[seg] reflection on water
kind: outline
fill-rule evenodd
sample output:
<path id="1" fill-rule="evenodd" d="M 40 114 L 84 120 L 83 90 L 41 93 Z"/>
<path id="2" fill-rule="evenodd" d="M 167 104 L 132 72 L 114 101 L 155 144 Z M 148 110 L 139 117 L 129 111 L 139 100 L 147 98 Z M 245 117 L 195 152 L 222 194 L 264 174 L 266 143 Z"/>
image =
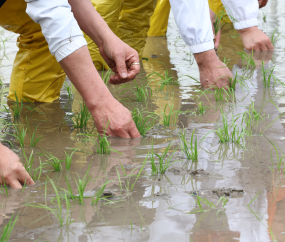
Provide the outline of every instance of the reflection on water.
<path id="1" fill-rule="evenodd" d="M 80 108 L 81 96 L 75 91 L 71 100 L 63 87 L 60 100 L 53 103 L 25 104 L 19 123 L 27 125 L 27 118 L 32 131 L 37 128 L 37 136 L 44 136 L 35 148 L 29 147 L 29 136 L 25 141 L 25 152 L 29 155 L 32 151 L 35 155 L 34 167 L 38 166 L 40 161 L 45 162 L 44 153 L 49 152 L 61 159 L 65 159 L 65 151 L 71 152 L 76 149 L 70 171 L 64 168 L 59 172 L 53 172 L 51 166 L 46 166 L 40 179 L 35 186 L 25 188 L 22 192 L 10 189 L 8 197 L 3 187 L 0 191 L 0 229 L 6 224 L 12 213 L 20 214 L 11 237 L 14 241 L 183 241 L 205 242 L 238 241 L 284 241 L 284 182 L 283 168 L 278 170 L 276 153 L 269 141 L 279 147 L 279 159 L 284 149 L 284 117 L 280 117 L 285 108 L 284 89 L 279 85 L 269 89 L 263 88 L 261 62 L 265 62 L 265 68 L 275 67 L 275 75 L 284 82 L 284 38 L 279 38 L 275 51 L 255 53 L 254 58 L 257 66 L 243 82 L 247 89 L 238 84 L 233 101 L 217 102 L 212 92 L 201 95 L 199 86 L 185 75 L 199 78 L 198 68 L 191 53 L 180 37 L 174 20 L 171 13 L 167 37 L 148 37 L 144 54 L 143 69 L 136 82 L 142 86 L 142 79 L 154 72 L 164 76 L 167 67 L 170 76 L 179 81 L 179 85 L 166 86 L 162 91 L 157 91 L 158 75 L 153 75 L 147 79 L 154 96 L 147 102 L 138 103 L 132 90 L 133 82 L 123 86 L 108 86 L 115 97 L 131 110 L 136 107 L 157 113 L 161 120 L 163 110 L 166 104 L 174 105 L 174 109 L 186 112 L 178 116 L 177 125 L 165 127 L 158 123 L 143 139 L 126 139 L 110 138 L 113 149 L 121 153 L 113 152 L 109 155 L 98 155 L 94 153 L 94 144 L 87 141 L 80 134 L 87 131 L 72 129 L 72 114 Z M 189 136 L 195 128 L 200 143 L 198 164 L 187 160 L 179 148 L 173 158 L 177 161 L 165 175 L 151 176 L 151 167 L 148 162 L 138 179 L 139 171 L 152 145 L 155 153 L 162 153 L 172 139 L 172 152 L 179 144 L 179 128 L 186 128 Z M 258 126 L 252 126 L 252 136 L 245 136 L 244 148 L 238 144 L 228 143 L 224 144 L 220 143 L 217 135 L 209 131 L 214 130 L 221 126 L 221 110 L 226 113 L 228 121 L 232 122 L 233 118 L 247 110 L 252 100 L 256 110 L 262 110 L 263 119 Z M 59 189 L 68 189 L 67 178 L 75 194 L 77 189 L 76 181 L 87 173 L 92 177 L 86 187 L 84 206 L 72 201 L 72 207 L 68 213 L 63 202 L 62 216 L 65 220 L 68 216 L 75 222 L 61 228 L 56 218 L 50 211 L 25 205 L 40 203 L 56 209 L 55 192 L 50 183 L 46 186 L 46 178 L 50 177 Z M 10 140 L 14 145 L 13 149 L 24 160 L 23 153 L 17 141 L 7 133 L 14 130 L 8 124 L 12 122 L 11 115 L 5 111 L 3 104 L 11 108 L 12 104 L 6 101 L 10 73 L 16 51 L 14 35 L 6 43 L 5 55 L 0 65 L 0 77 L 6 85 L 1 89 L 0 110 L 0 118 L 1 138 L 7 146 Z M 239 75 L 245 74 L 238 52 L 243 51 L 242 43 L 236 31 L 230 26 L 225 26 L 218 53 L 221 60 L 227 59 L 231 70 Z M 283 16 L 284 6 L 281 0 L 271 0 L 259 16 L 260 27 L 270 36 L 277 26 L 279 32 L 284 32 L 285 25 Z M 96 206 L 91 204 L 91 198 L 106 181 L 110 181 L 106 188 L 114 196 L 108 201 L 102 201 Z M 219 188 L 231 188 L 245 191 L 241 195 L 230 197 L 224 206 L 213 190 Z M 207 108 L 204 115 L 193 115 L 197 107 L 197 96 Z M 91 118 L 87 128 L 88 133 L 96 134 Z M 196 175 L 189 171 L 204 169 L 203 173 Z M 240 118 L 236 121 L 238 125 L 245 127 Z M 199 213 L 199 200 L 204 211 Z M 9 36 L 7 32 L 0 32 L 2 36 Z M 262 20 L 266 14 L 266 23 Z"/>

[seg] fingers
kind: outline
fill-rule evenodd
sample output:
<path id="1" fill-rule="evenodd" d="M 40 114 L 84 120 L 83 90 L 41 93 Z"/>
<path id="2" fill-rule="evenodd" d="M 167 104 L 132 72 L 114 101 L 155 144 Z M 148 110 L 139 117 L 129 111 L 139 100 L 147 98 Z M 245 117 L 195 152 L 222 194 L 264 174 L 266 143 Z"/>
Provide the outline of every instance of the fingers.
<path id="1" fill-rule="evenodd" d="M 18 180 L 16 179 L 12 179 L 11 181 L 7 181 L 6 185 L 8 185 L 13 188 L 17 189 L 21 189 L 22 187 L 22 186 Z"/>
<path id="2" fill-rule="evenodd" d="M 131 137 L 128 132 L 124 129 L 122 128 L 120 128 L 114 131 L 114 132 L 117 137 L 124 138 L 131 138 Z"/>
<path id="3" fill-rule="evenodd" d="M 214 43 L 215 49 L 218 49 L 220 43 L 221 35 L 221 30 L 219 30 L 215 38 L 215 42 Z"/>
<path id="4" fill-rule="evenodd" d="M 26 171 L 24 167 L 20 168 L 20 169 L 17 175 L 18 175 L 18 180 L 23 184 L 29 185 L 33 185 L 35 184 L 33 180 L 30 176 L 28 172 Z"/>
<path id="5" fill-rule="evenodd" d="M 130 134 L 131 138 L 137 138 L 141 137 L 141 136 L 133 120 L 132 119 L 129 125 L 128 133 Z"/>
<path id="6" fill-rule="evenodd" d="M 119 75 L 121 79 L 126 79 L 128 77 L 128 73 L 126 63 L 125 52 L 119 52 L 121 53 L 117 53 L 114 57 L 114 58 L 116 65 L 117 70 Z"/>

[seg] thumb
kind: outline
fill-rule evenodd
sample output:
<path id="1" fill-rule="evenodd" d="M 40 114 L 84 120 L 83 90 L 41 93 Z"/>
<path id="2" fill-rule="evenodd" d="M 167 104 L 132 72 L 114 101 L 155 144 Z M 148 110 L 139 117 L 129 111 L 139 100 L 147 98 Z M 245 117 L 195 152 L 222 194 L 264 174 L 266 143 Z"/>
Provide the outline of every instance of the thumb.
<path id="1" fill-rule="evenodd" d="M 125 53 L 123 52 L 119 54 L 116 54 L 114 60 L 115 58 L 115 61 L 118 73 L 119 73 L 120 78 L 125 79 L 128 77 L 128 73 L 126 65 Z"/>

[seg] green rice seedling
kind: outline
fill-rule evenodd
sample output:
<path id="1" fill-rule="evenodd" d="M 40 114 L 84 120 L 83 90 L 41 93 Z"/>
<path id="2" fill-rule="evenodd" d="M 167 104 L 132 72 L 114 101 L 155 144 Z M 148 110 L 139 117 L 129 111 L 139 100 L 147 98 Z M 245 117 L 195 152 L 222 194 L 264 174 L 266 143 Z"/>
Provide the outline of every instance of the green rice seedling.
<path id="1" fill-rule="evenodd" d="M 73 95 L 72 87 L 67 83 L 65 81 L 64 86 L 68 94 L 69 99 L 71 99 Z"/>
<path id="2" fill-rule="evenodd" d="M 237 52 L 237 54 L 241 57 L 243 65 L 244 67 L 245 65 L 247 70 L 250 69 L 254 69 L 256 66 L 253 56 L 253 51 L 252 49 L 252 54 L 250 55 L 246 54 L 248 53 L 242 52 Z"/>
<path id="3" fill-rule="evenodd" d="M 98 205 L 98 204 L 100 200 L 108 200 L 108 197 L 102 197 L 103 194 L 106 186 L 109 183 L 114 181 L 106 181 L 96 192 L 92 200 L 91 205 Z"/>
<path id="4" fill-rule="evenodd" d="M 143 137 L 145 137 L 148 130 L 149 130 L 154 126 L 155 118 L 156 118 L 154 114 L 152 113 L 151 113 L 147 115 L 143 115 L 147 112 L 141 112 L 138 108 L 134 108 L 134 109 L 132 112 L 133 119 L 135 123 L 138 130 Z"/>
<path id="5" fill-rule="evenodd" d="M 152 171 L 152 175 L 160 174 L 164 174 L 169 167 L 173 164 L 177 162 L 178 161 L 171 162 L 172 159 L 176 151 L 176 149 L 173 151 L 171 155 L 166 158 L 166 157 L 171 146 L 171 142 L 170 142 L 164 152 L 160 155 L 153 152 L 153 144 L 150 156 L 151 165 Z M 159 162 L 158 163 L 157 165 L 155 162 L 155 157 L 157 157 Z"/>
<path id="6" fill-rule="evenodd" d="M 265 117 L 262 117 L 265 115 L 261 115 L 261 113 L 262 107 L 259 112 L 255 109 L 254 101 L 251 101 L 251 104 L 250 104 L 247 112 L 246 110 L 243 114 L 242 118 L 242 122 L 246 124 L 247 127 L 250 127 L 255 122 L 257 126 L 259 122 L 259 121 L 264 119 L 263 118 Z"/>
<path id="7" fill-rule="evenodd" d="M 224 56 L 223 63 L 227 66 L 229 62 L 231 59 L 227 58 L 225 57 L 227 56 Z"/>
<path id="8" fill-rule="evenodd" d="M 48 158 L 47 162 L 48 160 L 48 164 L 49 164 L 53 167 L 55 171 L 60 171 L 62 168 L 61 164 L 63 161 L 58 159 L 58 158 L 53 155 L 49 153 L 47 154 L 46 155 L 47 159 Z"/>
<path id="9" fill-rule="evenodd" d="M 215 99 L 218 103 L 218 101 L 222 101 L 224 100 L 228 101 L 229 93 L 225 88 L 216 88 L 214 92 L 215 96 Z M 227 95 L 224 95 L 225 94 Z"/>
<path id="10" fill-rule="evenodd" d="M 276 27 L 272 35 L 271 40 L 272 45 L 275 46 L 279 37 L 280 37 L 281 33 L 275 33 L 277 32 L 277 28 Z"/>
<path id="11" fill-rule="evenodd" d="M 0 232 L 1 233 L 0 242 L 8 242 L 12 231 L 14 227 L 16 222 L 17 222 L 19 214 L 14 218 L 13 219 L 14 215 L 14 213 L 9 220 L 8 224 L 5 226 L 4 227 Z"/>
<path id="12" fill-rule="evenodd" d="M 15 95 L 16 101 L 14 103 L 12 110 L 13 110 L 13 114 L 15 119 L 18 118 L 19 118 L 21 111 L 22 113 L 23 105 L 23 98 L 20 103 L 17 95 L 15 91 Z"/>
<path id="13" fill-rule="evenodd" d="M 139 87 L 136 82 L 137 81 L 134 81 L 136 86 L 134 91 L 133 89 L 133 91 L 139 103 L 140 102 L 144 101 L 146 100 L 150 98 L 151 98 L 152 94 L 152 90 L 148 88 L 148 83 L 144 83 L 142 87 Z"/>
<path id="14" fill-rule="evenodd" d="M 83 197 L 84 198 L 85 198 L 84 194 L 86 186 L 90 180 L 91 178 L 92 177 L 88 175 L 90 167 L 90 165 L 87 171 L 87 172 L 81 180 L 78 176 L 78 181 L 75 181 L 78 189 L 78 200 L 80 204 L 84 205 Z"/>
<path id="15" fill-rule="evenodd" d="M 3 82 L 1 78 L 0 79 L 0 86 L 3 86 Z"/>
<path id="16" fill-rule="evenodd" d="M 180 139 L 180 146 L 184 154 L 186 155 L 187 159 L 189 159 L 193 161 L 198 161 L 198 148 L 197 135 L 194 139 L 194 135 L 195 131 L 194 129 L 191 136 L 191 138 L 190 142 L 187 141 L 186 136 L 186 132 L 181 130 Z"/>
<path id="17" fill-rule="evenodd" d="M 219 31 L 223 26 L 225 22 L 224 23 L 223 18 L 227 16 L 227 14 L 224 8 L 222 8 L 219 12 L 215 13 L 215 17 L 213 25 L 214 26 L 215 34 L 216 35 L 217 35 Z"/>
<path id="18" fill-rule="evenodd" d="M 104 73 L 104 66 L 103 69 L 101 77 L 104 83 L 107 85 L 107 84 L 110 79 L 112 72 L 112 70 L 111 69 L 107 70 L 105 76 Z"/>
<path id="19" fill-rule="evenodd" d="M 66 159 L 65 157 L 66 170 L 69 170 L 71 166 L 72 158 L 73 154 L 78 150 L 76 149 L 70 154 L 65 151 L 65 153 Z"/>
<path id="20" fill-rule="evenodd" d="M 42 172 L 43 169 L 46 164 L 41 162 L 41 159 L 38 160 L 40 160 L 40 164 L 38 168 L 34 169 L 32 169 L 32 168 L 34 161 L 34 155 L 33 150 L 28 158 L 27 154 L 26 156 L 25 150 L 23 150 L 23 154 L 26 162 L 25 162 L 24 166 L 26 170 L 34 181 L 36 181 L 40 179 Z"/>
<path id="21" fill-rule="evenodd" d="M 35 139 L 36 132 L 38 128 L 39 125 L 37 125 L 33 133 L 31 133 L 31 132 L 28 121 L 27 116 L 26 119 L 29 135 L 30 137 L 30 145 L 31 147 L 35 147 L 38 142 L 45 136 L 43 135 L 44 136 L 40 136 L 36 138 Z"/>
<path id="22" fill-rule="evenodd" d="M 154 74 L 161 78 L 161 80 L 159 82 L 160 86 L 159 89 L 160 91 L 163 90 L 166 85 L 178 85 L 180 84 L 176 81 L 175 81 L 173 77 L 171 77 L 171 68 L 169 71 L 166 65 L 162 62 L 157 62 L 162 64 L 164 65 L 166 69 L 164 73 L 164 76 L 156 72 L 152 73 Z"/>
<path id="23" fill-rule="evenodd" d="M 198 102 L 197 105 L 197 109 L 199 114 L 202 115 L 205 113 L 207 108 L 210 108 L 206 106 L 205 105 L 204 107 L 202 102 Z"/>
<path id="24" fill-rule="evenodd" d="M 62 199 L 57 188 L 52 179 L 49 178 L 49 180 L 52 185 L 55 192 L 56 196 L 55 198 L 57 203 L 55 208 L 52 208 L 44 204 L 26 204 L 26 206 L 30 206 L 31 207 L 44 209 L 50 211 L 56 218 L 59 222 L 60 223 L 60 227 L 63 227 L 64 222 L 64 218 L 63 209 Z M 64 198 L 66 205 L 66 226 L 69 226 L 72 222 L 73 224 L 74 220 L 71 220 L 69 216 L 69 214 L 70 204 L 67 196 L 65 193 Z"/>
<path id="25" fill-rule="evenodd" d="M 272 80 L 273 82 L 273 88 L 278 81 L 283 87 L 285 84 L 282 82 L 273 74 L 275 67 L 271 68 L 266 70 L 264 66 L 264 62 L 262 60 L 262 74 L 264 87 L 270 87 L 271 83 Z"/>
<path id="26" fill-rule="evenodd" d="M 80 103 L 79 102 L 80 106 L 80 112 L 73 116 L 74 120 L 72 118 L 72 121 L 75 129 L 76 128 L 85 128 L 87 125 L 88 120 L 91 118 L 91 114 L 88 109 L 85 103 L 83 105 Z"/>
<path id="27" fill-rule="evenodd" d="M 24 128 L 22 125 L 19 129 L 16 125 L 13 125 L 15 132 L 15 134 L 7 134 L 17 139 L 20 144 L 21 148 L 25 147 L 24 146 L 24 142 L 27 131 L 27 128 Z"/>
<path id="28" fill-rule="evenodd" d="M 238 82 L 238 79 L 237 70 L 236 73 L 234 77 L 229 78 L 230 88 L 231 90 L 235 91 L 237 82 Z"/>
<path id="29" fill-rule="evenodd" d="M 174 111 L 173 112 L 174 105 L 172 105 L 166 104 L 164 109 L 162 113 L 163 117 L 163 120 L 162 121 L 164 126 L 169 126 L 171 124 L 176 124 L 177 119 L 179 114 L 180 114 L 180 110 Z M 169 111 L 167 115 L 166 113 L 166 110 L 168 106 L 169 107 Z"/>

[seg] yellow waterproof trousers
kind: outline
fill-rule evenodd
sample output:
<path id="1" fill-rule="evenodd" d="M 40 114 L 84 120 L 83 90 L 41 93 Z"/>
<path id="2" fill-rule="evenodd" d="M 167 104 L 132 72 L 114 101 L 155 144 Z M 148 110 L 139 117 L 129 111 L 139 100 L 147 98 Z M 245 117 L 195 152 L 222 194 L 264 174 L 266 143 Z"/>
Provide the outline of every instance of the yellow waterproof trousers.
<path id="1" fill-rule="evenodd" d="M 19 50 L 15 58 L 12 72 L 8 99 L 15 101 L 15 95 L 17 95 L 18 99 L 27 99 L 32 102 L 52 102 L 59 98 L 61 88 L 65 79 L 65 74 L 61 67 L 49 50 L 48 45 L 41 31 L 40 25 L 35 23 L 26 13 L 26 2 L 23 0 L 7 0 L 0 9 L 0 26 L 19 35 L 17 43 Z"/>
<path id="2" fill-rule="evenodd" d="M 150 18 L 152 15 L 156 4 L 156 0 L 118 0 L 114 1 L 108 0 L 91 0 L 92 4 L 98 12 L 104 19 L 115 34 L 120 38 L 127 44 L 136 50 L 139 54 L 140 58 L 142 57 L 143 51 L 146 41 L 147 35 L 150 25 Z M 108 67 L 100 55 L 99 50 L 95 43 L 86 35 L 85 36 L 88 43 L 88 48 L 92 58 L 93 62 L 98 70 L 102 70 L 104 65 L 104 69 L 108 69 Z"/>

